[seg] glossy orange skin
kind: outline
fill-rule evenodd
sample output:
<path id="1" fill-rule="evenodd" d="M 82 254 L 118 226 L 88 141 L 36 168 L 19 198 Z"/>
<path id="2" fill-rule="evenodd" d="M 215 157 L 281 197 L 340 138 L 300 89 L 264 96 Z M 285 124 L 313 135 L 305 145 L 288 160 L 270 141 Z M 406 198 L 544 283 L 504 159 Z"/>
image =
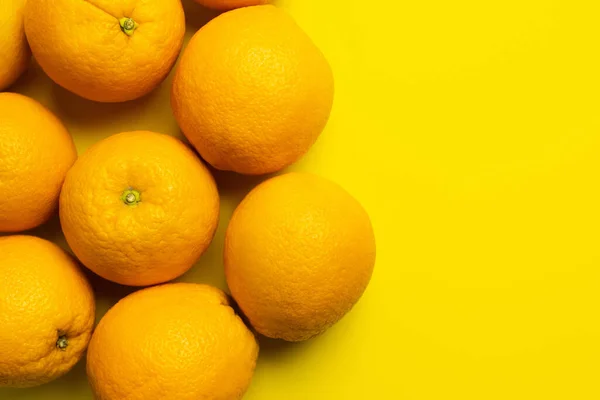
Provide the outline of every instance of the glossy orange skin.
<path id="1" fill-rule="evenodd" d="M 15 82 L 20 75 L 26 70 L 31 57 L 31 53 L 25 36 L 23 19 L 25 0 L 0 1 L 0 91 L 5 89 Z"/>
<path id="2" fill-rule="evenodd" d="M 186 47 L 176 71 L 173 83 L 171 101 L 174 114 L 182 130 L 204 159 L 218 169 L 253 175 L 274 172 L 293 163 L 306 153 L 317 139 L 327 123 L 333 103 L 334 84 L 332 71 L 324 55 L 288 14 L 272 5 L 263 5 L 238 9 L 221 14 L 198 31 Z"/>
<path id="3" fill-rule="evenodd" d="M 185 19 L 183 9 L 179 0 L 28 0 L 25 9 L 25 31 L 32 51 L 38 63 L 51 79 L 66 89 L 82 97 L 99 102 L 122 102 L 138 98 L 150 92 L 160 84 L 170 71 L 180 52 L 185 32 Z M 121 18 L 132 18 L 138 26 L 130 36 L 122 31 L 120 22 Z"/>
<path id="4" fill-rule="evenodd" d="M 0 386 L 17 387 L 28 387 L 40 385 L 60 377 L 72 368 L 83 355 L 91 336 L 95 315 L 95 304 L 93 292 L 79 266 L 73 258 L 53 243 L 33 236 L 0 236 Z M 57 347 L 57 342 L 62 335 L 68 342 L 63 351 Z"/>
<path id="5" fill-rule="evenodd" d="M 67 174 L 60 198 L 60 217 L 62 228 L 68 243 L 83 264 L 102 277 L 125 285 L 142 286 L 160 283 L 176 278 L 190 269 L 210 244 L 218 224 L 219 198 L 215 182 L 210 172 L 198 157 L 185 145 L 174 137 L 147 131 L 136 131 L 114 135 L 97 143 L 86 151 Z M 140 202 L 135 205 L 127 205 L 121 196 L 130 189 L 140 192 Z"/>
<path id="6" fill-rule="evenodd" d="M 45 222 L 56 212 L 60 190 L 66 174 L 77 158 L 76 148 L 70 135 L 60 120 L 44 106 L 29 97 L 14 93 L 0 93 L 0 232 L 18 232 L 33 228 Z"/>
<path id="7" fill-rule="evenodd" d="M 266 336 L 291 341 L 306 340 L 325 331 L 345 315 L 359 299 L 368 285 L 375 263 L 375 238 L 369 217 L 360 204 L 342 188 L 330 181 L 312 174 L 290 173 L 269 179 L 252 190 L 236 209 L 227 229 L 224 254 L 225 272 L 231 293 L 256 330 Z"/>
<path id="8" fill-rule="evenodd" d="M 258 346 L 253 334 L 247 328 L 231 307 L 227 296 L 218 289 L 205 285 L 180 283 L 157 286 L 139 291 L 123 299 L 108 312 L 98 325 L 90 344 L 87 360 L 88 377 L 97 400 L 196 400 L 200 399 L 233 400 L 241 399 L 250 384 L 258 353 Z"/>
<path id="9" fill-rule="evenodd" d="M 259 5 L 267 4 L 271 1 L 267 0 L 194 0 L 198 3 L 206 7 L 218 10 L 229 10 L 237 8 Z"/>

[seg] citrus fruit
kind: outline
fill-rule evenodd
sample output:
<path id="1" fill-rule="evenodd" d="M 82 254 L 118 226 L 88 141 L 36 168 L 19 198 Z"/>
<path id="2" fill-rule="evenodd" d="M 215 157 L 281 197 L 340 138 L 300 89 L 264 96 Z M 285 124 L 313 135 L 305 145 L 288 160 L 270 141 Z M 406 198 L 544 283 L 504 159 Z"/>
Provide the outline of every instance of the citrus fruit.
<path id="1" fill-rule="evenodd" d="M 256 5 L 260 5 L 269 3 L 269 0 L 194 0 L 203 6 L 219 10 L 230 10 L 236 8 L 252 6 Z"/>
<path id="2" fill-rule="evenodd" d="M 148 93 L 160 84 L 170 71 L 180 51 L 185 31 L 185 20 L 180 0 L 28 0 L 25 9 L 25 32 L 35 58 L 50 78 L 63 87 L 87 99 L 103 102 L 119 102 L 135 99 Z"/>
<path id="3" fill-rule="evenodd" d="M 294 162 L 310 148 L 326 125 L 333 102 L 333 78 L 330 66 L 323 55 L 310 39 L 285 12 L 271 5 L 262 5 L 229 11 L 212 20 L 195 34 L 183 54 L 174 78 L 171 101 L 175 117 L 184 133 L 206 161 L 218 169 L 247 174 L 261 174 L 276 171 Z"/>
<path id="4" fill-rule="evenodd" d="M 26 0 L 12 0 L 0 2 L 0 91 L 11 85 L 23 72 L 26 68 L 30 58 L 30 52 L 25 35 L 23 24 L 23 13 Z"/>
<path id="5" fill-rule="evenodd" d="M 120 133 L 98 142 L 84 153 L 68 173 L 60 197 L 60 220 L 67 242 L 83 264 L 102 277 L 123 284 L 137 286 L 156 284 L 176 278 L 191 268 L 211 242 L 218 223 L 219 199 L 216 185 L 209 171 L 194 153 L 179 140 L 170 136 L 144 131 Z"/>
<path id="6" fill-rule="evenodd" d="M 73 141 L 66 129 L 54 115 L 37 101 L 22 95 L 13 93 L 0 93 L 0 232 L 13 232 L 26 230 L 37 226 L 48 220 L 56 209 L 61 186 L 68 170 L 75 161 L 77 155 Z"/>
<path id="7" fill-rule="evenodd" d="M 309 174 L 291 173 L 267 180 L 252 190 L 236 209 L 227 229 L 224 256 L 226 277 L 231 293 L 254 328 L 265 336 L 293 341 L 306 340 L 324 331 L 344 316 L 360 298 L 371 277 L 375 260 L 375 240 L 369 217 L 359 203 L 339 186 L 323 178 Z"/>
<path id="8" fill-rule="evenodd" d="M 0 386 L 17 387 L 30 387 L 48 382 L 66 373 L 81 358 L 90 339 L 95 317 L 95 306 L 93 292 L 85 277 L 74 260 L 55 244 L 33 236 L 0 236 Z"/>
<path id="9" fill-rule="evenodd" d="M 252 333 L 235 313 L 223 292 L 211 286 L 185 283 L 177 283 L 158 286 L 141 290 L 122 299 L 101 320 L 90 342 L 87 360 L 87 373 L 97 400 L 187 400 L 210 399 L 229 400 L 240 399 L 250 384 L 258 353 L 258 345 Z"/>

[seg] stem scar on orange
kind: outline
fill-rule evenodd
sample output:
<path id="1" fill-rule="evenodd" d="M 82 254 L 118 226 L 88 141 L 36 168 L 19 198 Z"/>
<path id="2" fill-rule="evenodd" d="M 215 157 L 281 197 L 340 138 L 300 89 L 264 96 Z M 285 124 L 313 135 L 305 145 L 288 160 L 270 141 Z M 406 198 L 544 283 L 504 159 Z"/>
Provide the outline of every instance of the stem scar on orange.
<path id="1" fill-rule="evenodd" d="M 82 97 L 99 102 L 121 102 L 138 98 L 150 92 L 162 82 L 173 66 L 181 49 L 185 32 L 185 18 L 180 0 L 28 0 L 25 9 L 25 32 L 35 58 L 44 71 L 58 84 Z"/>
<path id="2" fill-rule="evenodd" d="M 82 356 L 91 337 L 95 316 L 95 305 L 93 291 L 74 259 L 53 243 L 31 236 L 0 236 L 0 387 L 29 387 L 39 385 L 55 379 L 69 371 Z"/>
<path id="3" fill-rule="evenodd" d="M 180 141 L 170 136 L 144 131 L 117 134 L 99 142 L 86 151 L 67 174 L 60 198 L 60 220 L 66 239 L 74 252 L 83 264 L 102 277 L 126 285 L 140 286 L 156 284 L 176 278 L 191 268 L 211 242 L 217 226 L 219 211 L 219 197 L 213 177 L 198 157 Z"/>

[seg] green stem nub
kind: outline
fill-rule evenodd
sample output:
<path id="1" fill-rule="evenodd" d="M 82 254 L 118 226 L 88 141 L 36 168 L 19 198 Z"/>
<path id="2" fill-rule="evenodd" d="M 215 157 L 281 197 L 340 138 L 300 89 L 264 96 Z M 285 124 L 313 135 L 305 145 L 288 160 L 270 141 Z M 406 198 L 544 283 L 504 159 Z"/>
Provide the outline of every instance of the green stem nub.
<path id="1" fill-rule="evenodd" d="M 139 25 L 131 18 L 124 17 L 119 20 L 120 26 L 122 31 L 129 36 L 133 35 L 134 31 Z"/>
<path id="2" fill-rule="evenodd" d="M 134 206 L 138 204 L 141 200 L 141 193 L 136 190 L 130 188 L 125 190 L 122 194 L 120 198 L 126 205 L 130 206 Z"/>
<path id="3" fill-rule="evenodd" d="M 57 348 L 62 351 L 66 351 L 66 349 L 68 346 L 69 342 L 65 335 L 61 335 L 63 336 L 59 336 L 58 341 L 57 339 L 56 346 Z"/>

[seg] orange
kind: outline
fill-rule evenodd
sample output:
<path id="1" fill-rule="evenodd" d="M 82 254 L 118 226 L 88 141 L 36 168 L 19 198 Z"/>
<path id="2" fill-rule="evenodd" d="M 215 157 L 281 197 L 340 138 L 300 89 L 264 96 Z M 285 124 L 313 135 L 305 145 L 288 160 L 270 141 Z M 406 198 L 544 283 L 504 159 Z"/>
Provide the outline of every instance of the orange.
<path id="1" fill-rule="evenodd" d="M 26 0 L 5 0 L 0 3 L 0 90 L 3 90 L 12 84 L 25 70 L 30 59 L 30 52 L 25 35 L 23 23 L 23 13 Z"/>
<path id="2" fill-rule="evenodd" d="M 310 148 L 326 125 L 333 102 L 333 76 L 328 62 L 311 40 L 285 12 L 270 5 L 243 8 L 224 13 L 207 24 L 195 34 L 184 52 L 174 78 L 171 101 L 175 117 L 184 133 L 206 161 L 218 169 L 247 174 L 263 174 L 279 170 L 297 160 Z"/>
<path id="3" fill-rule="evenodd" d="M 32 236 L 0 236 L 0 386 L 27 387 L 43 384 L 57 378 L 70 370 L 81 357 L 90 339 L 95 317 L 95 305 L 92 289 L 75 261 L 55 244 Z"/>
<path id="4" fill-rule="evenodd" d="M 160 84 L 170 71 L 180 51 L 185 31 L 185 20 L 180 0 L 28 0 L 25 9 L 25 31 L 34 56 L 44 71 L 59 85 L 87 99 L 103 102 L 120 102 L 135 99 L 148 93 Z"/>
<path id="5" fill-rule="evenodd" d="M 33 228 L 45 222 L 56 211 L 60 189 L 67 172 L 77 157 L 75 146 L 70 135 L 57 117 L 35 100 L 16 93 L 0 93 L 0 232 L 15 232 Z"/>
<path id="6" fill-rule="evenodd" d="M 67 241 L 78 258 L 89 268 L 102 277 L 122 284 L 139 286 L 156 284 L 176 278 L 191 268 L 210 243 L 217 227 L 219 211 L 219 198 L 216 185 L 209 171 L 194 153 L 179 140 L 170 136 L 144 131 L 117 134 L 98 142 L 84 153 L 67 175 L 60 198 L 60 220 Z"/>
<path id="7" fill-rule="evenodd" d="M 90 343 L 87 360 L 87 372 L 96 400 L 197 400 L 202 399 L 229 400 L 240 399 L 250 384 L 258 353 L 258 345 L 253 335 L 233 310 L 226 295 L 218 289 L 205 285 L 179 283 L 159 286 L 141 290 L 121 300 L 101 320 Z"/>
<path id="8" fill-rule="evenodd" d="M 265 4 L 269 3 L 269 0 L 194 0 L 203 6 L 219 10 L 230 10 L 236 8 Z"/>
<path id="9" fill-rule="evenodd" d="M 267 180 L 252 190 L 236 209 L 227 229 L 224 256 L 226 277 L 231 293 L 256 330 L 269 337 L 295 341 L 308 339 L 324 331 L 344 316 L 360 298 L 371 277 L 375 261 L 375 238 L 368 215 L 358 202 L 339 186 L 323 178 L 309 174 L 291 173 Z"/>

